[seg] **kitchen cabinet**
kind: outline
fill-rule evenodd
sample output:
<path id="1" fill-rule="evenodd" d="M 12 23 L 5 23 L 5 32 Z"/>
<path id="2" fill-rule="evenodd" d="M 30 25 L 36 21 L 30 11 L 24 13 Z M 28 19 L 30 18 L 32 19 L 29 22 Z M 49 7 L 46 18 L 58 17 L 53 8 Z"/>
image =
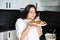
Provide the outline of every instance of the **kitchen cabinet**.
<path id="1" fill-rule="evenodd" d="M 35 5 L 37 7 L 37 11 L 42 11 L 43 9 L 39 0 L 19 0 L 19 5 L 20 3 L 19 7 L 21 8 L 25 8 L 27 5 L 31 4 Z M 37 4 L 38 5 L 36 5 L 36 4 Z"/>
<path id="2" fill-rule="evenodd" d="M 18 9 L 18 1 L 20 0 L 0 0 L 0 9 Z"/>
<path id="3" fill-rule="evenodd" d="M 42 11 L 43 10 L 41 4 L 39 0 L 0 0 L 0 9 L 15 9 L 19 10 L 20 8 L 24 8 L 29 4 L 33 4 L 33 5 L 37 6 L 37 10 L 40 11 Z M 36 4 L 37 4 L 38 5 L 36 5 Z"/>
<path id="4" fill-rule="evenodd" d="M 18 40 L 16 33 L 16 30 L 12 30 L 10 31 L 0 32 L 0 40 Z"/>

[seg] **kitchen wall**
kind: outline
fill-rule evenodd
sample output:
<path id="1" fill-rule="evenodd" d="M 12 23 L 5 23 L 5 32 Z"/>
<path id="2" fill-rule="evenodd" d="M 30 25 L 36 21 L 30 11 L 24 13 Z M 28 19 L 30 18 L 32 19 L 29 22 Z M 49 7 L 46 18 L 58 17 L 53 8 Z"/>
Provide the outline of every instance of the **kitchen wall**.
<path id="1" fill-rule="evenodd" d="M 55 11 L 60 11 L 60 0 L 40 0 L 42 6 L 44 10 Z"/>

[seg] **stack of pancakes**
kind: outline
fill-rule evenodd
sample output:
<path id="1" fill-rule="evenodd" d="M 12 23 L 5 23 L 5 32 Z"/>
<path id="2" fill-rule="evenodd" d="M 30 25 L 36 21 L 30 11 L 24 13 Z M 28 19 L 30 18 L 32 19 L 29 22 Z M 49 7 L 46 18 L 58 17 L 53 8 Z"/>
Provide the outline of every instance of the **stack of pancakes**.
<path id="1" fill-rule="evenodd" d="M 47 24 L 45 21 L 37 20 L 33 20 L 30 22 L 35 23 L 42 25 Z"/>

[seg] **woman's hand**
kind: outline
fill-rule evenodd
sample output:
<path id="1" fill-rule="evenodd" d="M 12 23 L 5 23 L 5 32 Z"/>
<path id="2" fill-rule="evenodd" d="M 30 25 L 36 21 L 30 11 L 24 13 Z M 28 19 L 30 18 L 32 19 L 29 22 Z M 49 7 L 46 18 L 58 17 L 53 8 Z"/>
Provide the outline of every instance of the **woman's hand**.
<path id="1" fill-rule="evenodd" d="M 29 25 L 32 26 L 37 26 L 35 27 L 39 26 L 37 23 L 29 22 Z"/>
<path id="2" fill-rule="evenodd" d="M 28 25 L 30 26 L 34 26 L 35 25 L 31 22 L 30 21 Z"/>

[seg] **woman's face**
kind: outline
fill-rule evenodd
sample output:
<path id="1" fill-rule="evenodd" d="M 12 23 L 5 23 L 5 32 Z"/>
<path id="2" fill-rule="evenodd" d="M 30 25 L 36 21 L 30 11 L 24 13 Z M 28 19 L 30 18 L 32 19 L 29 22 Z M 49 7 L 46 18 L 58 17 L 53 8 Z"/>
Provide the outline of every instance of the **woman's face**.
<path id="1" fill-rule="evenodd" d="M 28 17 L 26 18 L 31 20 L 35 18 L 36 14 L 35 8 L 33 7 L 31 7 L 29 12 L 27 16 Z"/>

